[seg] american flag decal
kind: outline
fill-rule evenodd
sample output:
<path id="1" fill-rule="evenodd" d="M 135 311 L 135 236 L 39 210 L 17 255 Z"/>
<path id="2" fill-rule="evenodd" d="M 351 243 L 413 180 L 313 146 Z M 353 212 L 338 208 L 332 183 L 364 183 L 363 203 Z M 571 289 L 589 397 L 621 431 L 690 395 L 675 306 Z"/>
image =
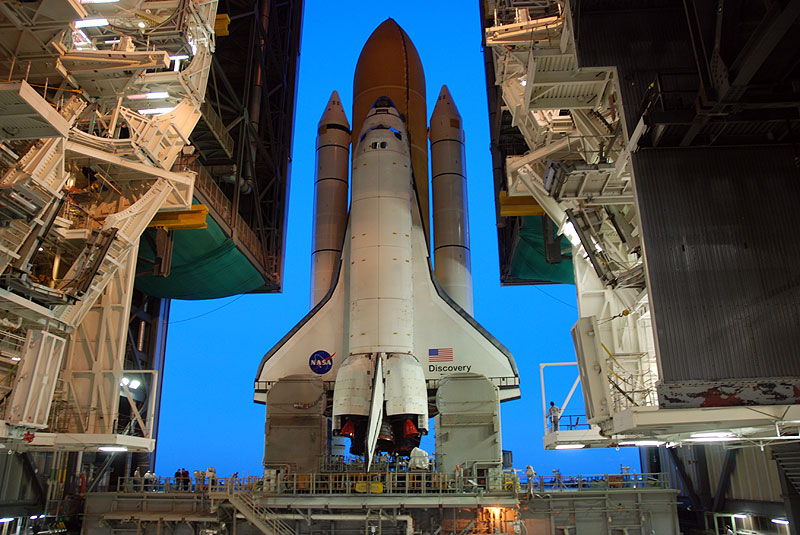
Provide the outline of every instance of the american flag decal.
<path id="1" fill-rule="evenodd" d="M 429 362 L 453 362 L 453 348 L 436 348 L 434 349 L 429 349 Z"/>

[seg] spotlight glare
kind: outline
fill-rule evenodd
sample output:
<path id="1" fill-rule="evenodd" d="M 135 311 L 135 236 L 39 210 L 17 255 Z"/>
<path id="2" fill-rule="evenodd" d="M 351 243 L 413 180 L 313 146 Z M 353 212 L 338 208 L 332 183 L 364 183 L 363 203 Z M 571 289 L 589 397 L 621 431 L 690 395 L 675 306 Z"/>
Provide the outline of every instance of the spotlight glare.
<path id="1" fill-rule="evenodd" d="M 168 92 L 148 92 L 150 93 L 133 94 L 125 96 L 127 99 L 132 100 L 155 99 L 162 99 L 170 97 Z"/>
<path id="2" fill-rule="evenodd" d="M 723 431 L 719 432 L 708 432 L 692 433 L 690 438 L 723 438 L 732 437 L 734 434 L 728 431 Z"/>
<path id="3" fill-rule="evenodd" d="M 167 113 L 173 110 L 176 107 L 172 107 L 150 108 L 138 110 L 138 113 L 145 115 L 151 115 Z"/>
<path id="4" fill-rule="evenodd" d="M 665 444 L 666 443 L 662 441 L 652 440 L 639 440 L 637 441 L 623 441 L 618 444 L 624 446 L 629 446 L 648 447 L 653 446 L 657 447 Z"/>
<path id="5" fill-rule="evenodd" d="M 107 19 L 103 18 L 97 18 L 93 19 L 87 19 L 75 21 L 74 25 L 76 29 L 82 28 L 107 26 L 109 24 Z"/>

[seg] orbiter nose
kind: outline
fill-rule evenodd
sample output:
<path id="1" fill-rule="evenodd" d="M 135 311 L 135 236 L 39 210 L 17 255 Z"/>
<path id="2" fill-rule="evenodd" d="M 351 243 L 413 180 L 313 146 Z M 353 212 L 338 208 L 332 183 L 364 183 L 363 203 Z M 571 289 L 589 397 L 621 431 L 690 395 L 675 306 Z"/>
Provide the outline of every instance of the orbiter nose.
<path id="1" fill-rule="evenodd" d="M 376 100 L 383 95 L 391 98 L 399 115 L 404 119 L 410 150 L 415 184 L 425 236 L 429 236 L 428 223 L 429 219 L 427 113 L 424 71 L 419 55 L 412 41 L 395 20 L 388 19 L 375 29 L 365 44 L 358 59 L 353 81 L 352 146 L 357 146 L 364 121 Z"/>

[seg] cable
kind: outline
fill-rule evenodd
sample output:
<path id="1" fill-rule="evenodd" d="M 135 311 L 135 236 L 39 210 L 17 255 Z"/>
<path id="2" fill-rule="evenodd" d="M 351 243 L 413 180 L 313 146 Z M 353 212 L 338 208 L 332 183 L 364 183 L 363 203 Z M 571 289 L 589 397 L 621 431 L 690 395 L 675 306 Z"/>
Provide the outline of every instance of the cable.
<path id="1" fill-rule="evenodd" d="M 548 293 L 541 289 L 538 285 L 534 285 L 533 287 L 545 295 L 558 302 L 575 310 L 577 310 L 577 308 L 573 305 L 562 300 Z"/>
<path id="2" fill-rule="evenodd" d="M 206 312 L 202 314 L 192 317 L 180 320 L 174 321 L 169 322 L 168 325 L 172 325 L 189 321 L 202 317 L 222 309 L 237 301 L 247 294 L 240 294 L 237 298 L 230 301 L 212 310 Z"/>

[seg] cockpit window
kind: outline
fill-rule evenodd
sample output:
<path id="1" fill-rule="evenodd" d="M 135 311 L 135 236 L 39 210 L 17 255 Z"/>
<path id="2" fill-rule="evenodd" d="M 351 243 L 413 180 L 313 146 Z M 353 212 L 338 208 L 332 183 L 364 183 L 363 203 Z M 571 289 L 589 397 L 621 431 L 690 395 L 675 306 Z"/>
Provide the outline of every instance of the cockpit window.
<path id="1" fill-rule="evenodd" d="M 365 132 L 360 136 L 359 141 L 360 142 L 364 140 L 367 134 L 375 130 L 390 130 L 398 140 L 402 140 L 402 136 L 401 132 L 396 129 L 392 127 L 388 127 L 383 125 L 377 125 L 372 127 Z"/>

